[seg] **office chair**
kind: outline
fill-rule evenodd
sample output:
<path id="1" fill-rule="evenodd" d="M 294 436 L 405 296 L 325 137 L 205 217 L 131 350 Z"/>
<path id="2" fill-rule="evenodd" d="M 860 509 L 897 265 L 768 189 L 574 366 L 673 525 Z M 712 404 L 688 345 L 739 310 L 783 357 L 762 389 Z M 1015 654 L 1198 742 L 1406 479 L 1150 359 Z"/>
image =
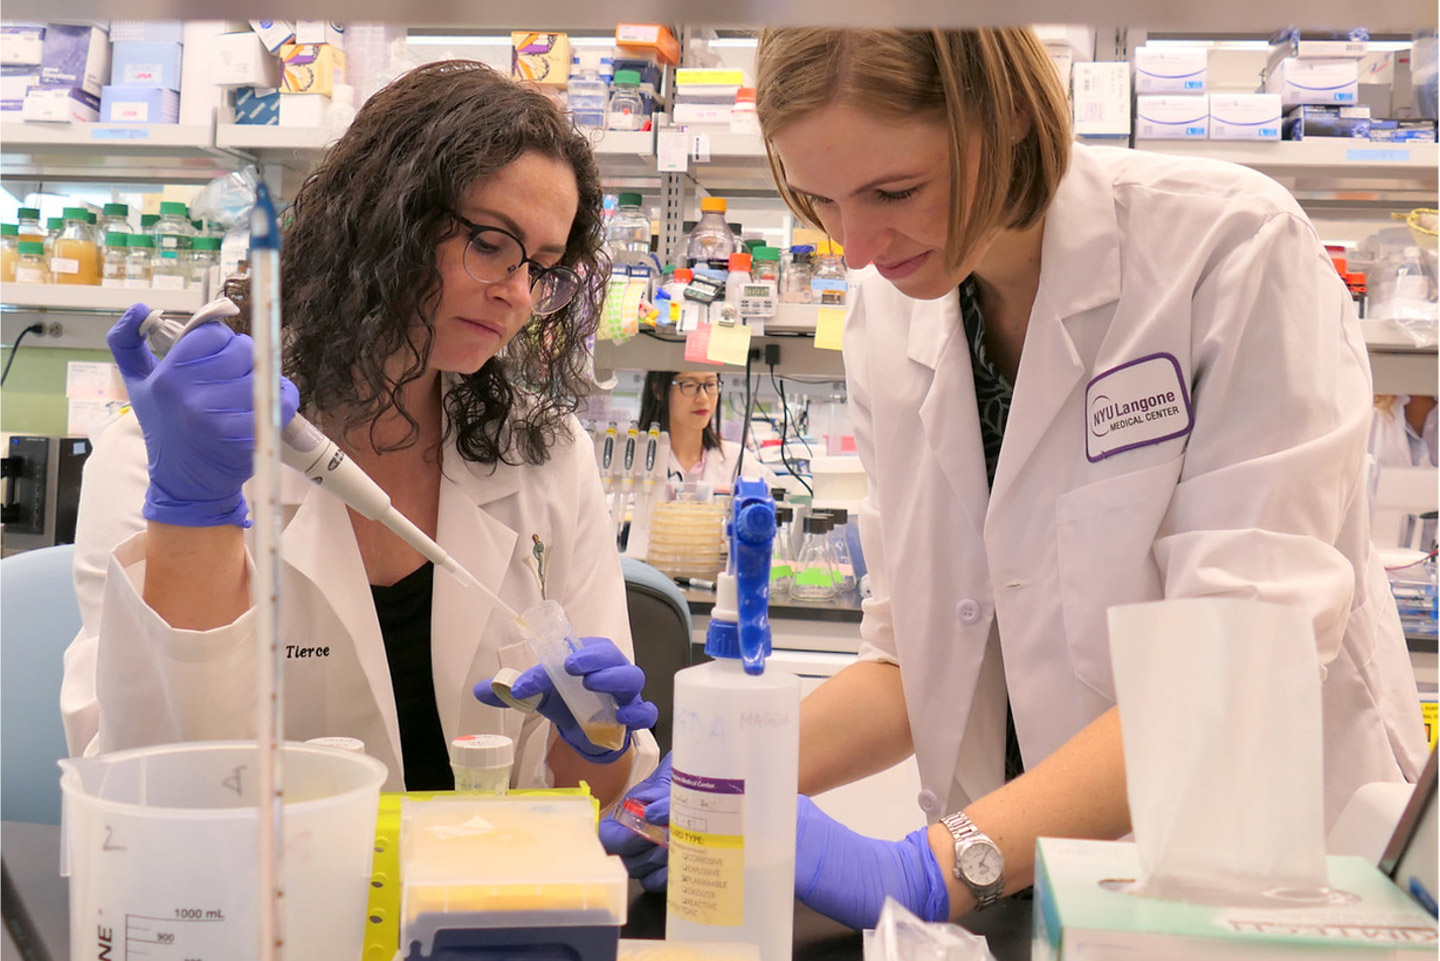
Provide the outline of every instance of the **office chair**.
<path id="1" fill-rule="evenodd" d="M 72 580 L 73 545 L 61 545 L 19 553 L 0 561 L 0 819 L 58 825 L 60 818 L 59 758 L 68 756 L 59 703 L 64 651 L 79 631 L 82 623 Z"/>
<path id="2" fill-rule="evenodd" d="M 626 597 L 636 662 L 646 674 L 645 697 L 657 705 L 659 717 L 653 732 L 663 755 L 670 750 L 673 715 L 673 677 L 676 672 L 692 664 L 691 617 L 687 602 L 679 588 L 668 577 L 649 565 L 634 558 L 621 557 L 626 587 Z"/>

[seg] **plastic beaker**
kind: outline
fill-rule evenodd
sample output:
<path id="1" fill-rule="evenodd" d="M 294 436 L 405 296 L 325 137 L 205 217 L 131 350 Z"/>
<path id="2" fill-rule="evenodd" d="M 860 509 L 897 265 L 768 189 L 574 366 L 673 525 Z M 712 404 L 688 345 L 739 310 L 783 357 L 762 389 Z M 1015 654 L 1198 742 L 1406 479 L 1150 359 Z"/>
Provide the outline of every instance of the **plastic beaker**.
<path id="1" fill-rule="evenodd" d="M 592 691 L 584 687 L 582 678 L 568 673 L 563 666 L 566 658 L 581 647 L 561 605 L 553 600 L 548 600 L 522 613 L 518 621 L 522 635 L 589 741 L 598 747 L 617 750 L 625 744 L 626 727 L 617 720 L 617 704 L 612 696 Z"/>
<path id="2" fill-rule="evenodd" d="M 70 937 L 76 958 L 87 952 L 162 961 L 202 958 L 206 961 L 251 961 L 259 955 L 257 787 L 259 752 L 254 741 L 164 744 L 89 758 L 62 759 L 62 874 L 70 878 Z M 363 950 L 379 794 L 387 773 L 385 765 L 371 757 L 300 743 L 285 743 L 282 752 L 285 797 L 283 873 L 285 909 L 283 922 L 287 958 L 355 960 Z"/>
<path id="3" fill-rule="evenodd" d="M 495 734 L 461 735 L 453 739 L 450 746 L 450 758 L 456 793 L 477 793 L 495 795 L 507 795 L 514 759 L 514 741 L 507 736 Z"/>

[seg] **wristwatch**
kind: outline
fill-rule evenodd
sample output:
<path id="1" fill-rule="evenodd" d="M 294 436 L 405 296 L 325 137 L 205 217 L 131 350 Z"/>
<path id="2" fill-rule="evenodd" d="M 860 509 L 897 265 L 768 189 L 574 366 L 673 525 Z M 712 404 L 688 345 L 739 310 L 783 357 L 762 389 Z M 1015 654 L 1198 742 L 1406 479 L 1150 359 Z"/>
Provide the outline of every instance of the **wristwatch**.
<path id="1" fill-rule="evenodd" d="M 955 840 L 955 878 L 967 886 L 977 900 L 977 911 L 998 902 L 1004 890 L 1004 856 L 992 839 L 984 833 L 962 812 L 956 812 L 941 818 L 941 822 L 951 833 Z"/>

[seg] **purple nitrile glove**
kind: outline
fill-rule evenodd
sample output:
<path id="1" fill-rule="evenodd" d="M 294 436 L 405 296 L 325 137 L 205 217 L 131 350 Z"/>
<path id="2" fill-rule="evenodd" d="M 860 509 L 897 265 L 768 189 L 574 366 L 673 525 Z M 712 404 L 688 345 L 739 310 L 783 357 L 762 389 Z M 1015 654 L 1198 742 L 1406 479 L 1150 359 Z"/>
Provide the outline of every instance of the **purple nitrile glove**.
<path id="1" fill-rule="evenodd" d="M 251 339 L 218 322 L 201 324 L 181 338 L 162 359 L 157 358 L 139 331 L 150 311 L 145 304 L 135 304 L 123 314 L 106 338 L 126 385 L 131 405 L 141 425 L 147 449 L 150 481 L 143 510 L 145 519 L 173 525 L 199 527 L 248 524 L 242 485 L 254 474 L 255 420 L 253 397 L 254 348 Z M 290 380 L 281 378 L 282 426 L 288 423 L 298 407 L 298 392 Z"/>
<path id="2" fill-rule="evenodd" d="M 540 665 L 527 669 L 510 689 L 516 701 L 542 694 L 537 710 L 554 724 L 561 737 L 579 753 L 592 762 L 609 763 L 624 755 L 629 748 L 631 731 L 652 728 L 658 718 L 658 710 L 654 704 L 640 698 L 646 676 L 610 639 L 595 637 L 580 638 L 581 648 L 565 658 L 564 667 L 569 674 L 582 677 L 584 688 L 613 696 L 618 706 L 617 720 L 626 727 L 626 737 L 620 748 L 611 751 L 592 744 Z M 491 679 L 487 678 L 474 686 L 474 695 L 481 702 L 494 707 L 508 706 L 491 691 Z"/>
<path id="3" fill-rule="evenodd" d="M 668 877 L 668 849 L 655 844 L 621 824 L 612 817 L 607 817 L 599 824 L 599 837 L 606 851 L 621 857 L 631 877 L 637 879 L 644 890 L 652 892 L 665 891 Z M 665 827 L 669 822 L 672 773 L 672 756 L 668 753 L 654 771 L 626 795 L 626 800 L 635 799 L 646 804 L 644 815 L 645 821 Z"/>
<path id="4" fill-rule="evenodd" d="M 808 797 L 801 795 L 797 812 L 796 897 L 812 909 L 859 931 L 876 926 L 886 896 L 891 896 L 924 921 L 947 921 L 950 907 L 945 879 L 928 841 L 926 828 L 915 831 L 899 842 L 881 841 L 860 835 L 824 814 Z"/>

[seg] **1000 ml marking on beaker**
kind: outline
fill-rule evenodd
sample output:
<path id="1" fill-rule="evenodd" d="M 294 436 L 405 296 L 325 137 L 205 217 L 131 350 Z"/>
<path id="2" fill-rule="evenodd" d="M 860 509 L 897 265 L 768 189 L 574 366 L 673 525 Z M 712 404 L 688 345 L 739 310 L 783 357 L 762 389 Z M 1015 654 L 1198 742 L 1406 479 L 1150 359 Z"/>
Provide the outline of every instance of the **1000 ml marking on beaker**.
<path id="1" fill-rule="evenodd" d="M 225 936 L 225 917 L 222 909 L 190 908 L 175 908 L 172 918 L 130 914 L 125 915 L 125 942 L 126 958 L 173 959 L 180 961 L 208 961 L 226 956 L 226 951 L 234 949 Z"/>

